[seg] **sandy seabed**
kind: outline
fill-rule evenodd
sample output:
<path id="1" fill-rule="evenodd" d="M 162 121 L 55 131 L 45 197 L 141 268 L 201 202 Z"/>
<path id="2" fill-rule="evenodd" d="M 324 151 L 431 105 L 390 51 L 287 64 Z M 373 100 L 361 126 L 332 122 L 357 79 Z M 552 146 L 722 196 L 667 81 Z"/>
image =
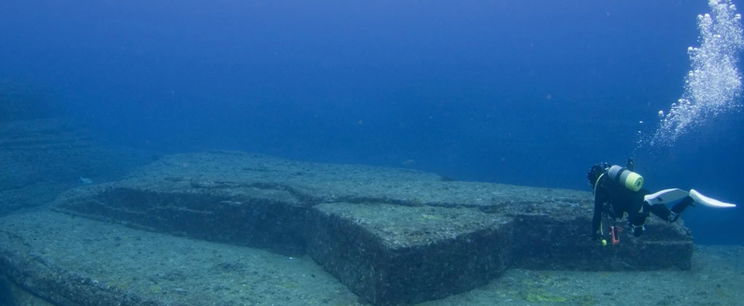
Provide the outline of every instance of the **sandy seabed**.
<path id="1" fill-rule="evenodd" d="M 18 241 L 15 249 L 43 259 L 45 265 L 54 266 L 88 277 L 103 287 L 136 294 L 163 305 L 365 305 L 350 291 L 306 256 L 289 257 L 254 248 L 227 245 L 161 234 L 50 212 L 42 212 L 3 217 L 0 221 L 0 234 L 5 248 Z M 630 271 L 626 272 L 549 271 L 510 269 L 486 285 L 467 292 L 424 303 L 420 305 L 744 305 L 744 246 L 719 246 L 697 245 L 695 249 L 691 270 Z M 1 293 L 13 292 L 15 305 L 50 305 L 5 282 L 7 289 Z"/>

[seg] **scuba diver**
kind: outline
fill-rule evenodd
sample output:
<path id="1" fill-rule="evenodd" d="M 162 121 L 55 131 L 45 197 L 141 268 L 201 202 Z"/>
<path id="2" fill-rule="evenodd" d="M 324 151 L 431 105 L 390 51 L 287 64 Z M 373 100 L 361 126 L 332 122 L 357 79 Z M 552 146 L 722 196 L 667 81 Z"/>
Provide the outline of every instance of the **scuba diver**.
<path id="1" fill-rule="evenodd" d="M 629 159 L 626 167 L 604 163 L 594 165 L 587 174 L 587 178 L 593 189 L 594 197 L 594 213 L 592 223 L 592 236 L 593 240 L 602 239 L 603 246 L 607 244 L 606 238 L 610 238 L 613 244 L 619 243 L 618 232 L 623 230 L 616 226 L 605 227 L 610 223 L 610 218 L 617 220 L 626 216 L 633 235 L 638 238 L 645 230 L 645 222 L 650 213 L 668 222 L 675 222 L 686 208 L 695 203 L 713 207 L 733 207 L 737 205 L 720 201 L 704 196 L 692 188 L 689 192 L 678 188 L 666 189 L 651 194 L 643 188 L 643 177 L 634 172 L 634 160 Z M 670 209 L 665 205 L 675 203 Z"/>

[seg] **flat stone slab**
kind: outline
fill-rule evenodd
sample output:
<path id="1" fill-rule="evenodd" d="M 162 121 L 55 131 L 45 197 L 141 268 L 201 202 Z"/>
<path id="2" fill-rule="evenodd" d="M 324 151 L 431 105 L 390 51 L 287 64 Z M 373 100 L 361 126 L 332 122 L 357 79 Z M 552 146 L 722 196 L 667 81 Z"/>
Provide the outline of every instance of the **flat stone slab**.
<path id="1" fill-rule="evenodd" d="M 258 249 L 177 237 L 46 211 L 32 213 L 14 214 L 0 218 L 0 271 L 13 283 L 57 305 L 304 305 L 355 305 L 358 298 L 308 257 L 289 257 Z"/>
<path id="2" fill-rule="evenodd" d="M 148 230 L 219 242 L 264 248 L 286 255 L 307 254 L 363 299 L 376 304 L 413 303 L 445 296 L 477 287 L 496 277 L 507 268 L 603 270 L 642 270 L 672 268 L 689 269 L 693 249 L 690 233 L 679 223 L 671 225 L 651 220 L 648 233 L 639 239 L 623 234 L 620 246 L 600 247 L 589 238 L 592 204 L 589 192 L 483 183 L 452 181 L 433 174 L 403 169 L 298 162 L 239 152 L 215 152 L 169 156 L 140 169 L 122 181 L 82 187 L 64 194 L 56 200 L 55 209 L 62 212 L 121 223 Z"/>

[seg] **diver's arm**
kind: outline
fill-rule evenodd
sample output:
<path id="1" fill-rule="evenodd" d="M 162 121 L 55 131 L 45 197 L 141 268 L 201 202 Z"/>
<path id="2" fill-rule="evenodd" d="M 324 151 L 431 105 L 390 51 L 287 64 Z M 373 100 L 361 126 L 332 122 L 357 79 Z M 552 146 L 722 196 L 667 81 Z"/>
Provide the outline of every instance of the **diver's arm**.
<path id="1" fill-rule="evenodd" d="M 596 240 L 600 238 L 601 234 L 600 230 L 602 219 L 602 212 L 603 206 L 606 201 L 606 198 L 604 194 L 601 190 L 597 190 L 594 199 L 594 213 L 592 221 L 592 239 Z"/>

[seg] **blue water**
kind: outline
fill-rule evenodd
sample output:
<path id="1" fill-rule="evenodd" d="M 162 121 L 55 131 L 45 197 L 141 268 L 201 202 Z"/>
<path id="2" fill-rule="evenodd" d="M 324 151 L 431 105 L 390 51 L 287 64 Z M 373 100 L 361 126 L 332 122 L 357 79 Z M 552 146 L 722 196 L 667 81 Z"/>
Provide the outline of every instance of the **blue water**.
<path id="1" fill-rule="evenodd" d="M 621 163 L 633 156 L 650 189 L 674 187 L 693 188 L 725 201 L 744 204 L 744 160 L 743 113 L 726 113 L 677 140 L 673 147 L 636 146 L 639 131 L 652 134 L 658 123 L 657 113 L 680 97 L 689 65 L 687 47 L 697 43 L 696 15 L 708 11 L 707 0 L 656 1 L 622 0 L 594 1 L 258 1 L 196 0 L 72 1 L 6 0 L 0 2 L 0 82 L 19 84 L 42 93 L 56 111 L 86 123 L 111 142 L 164 153 L 216 149 L 236 149 L 306 160 L 416 168 L 460 179 L 589 190 L 584 174 L 592 164 L 603 161 Z M 744 243 L 743 209 L 723 210 L 695 206 L 683 216 L 700 243 Z"/>

